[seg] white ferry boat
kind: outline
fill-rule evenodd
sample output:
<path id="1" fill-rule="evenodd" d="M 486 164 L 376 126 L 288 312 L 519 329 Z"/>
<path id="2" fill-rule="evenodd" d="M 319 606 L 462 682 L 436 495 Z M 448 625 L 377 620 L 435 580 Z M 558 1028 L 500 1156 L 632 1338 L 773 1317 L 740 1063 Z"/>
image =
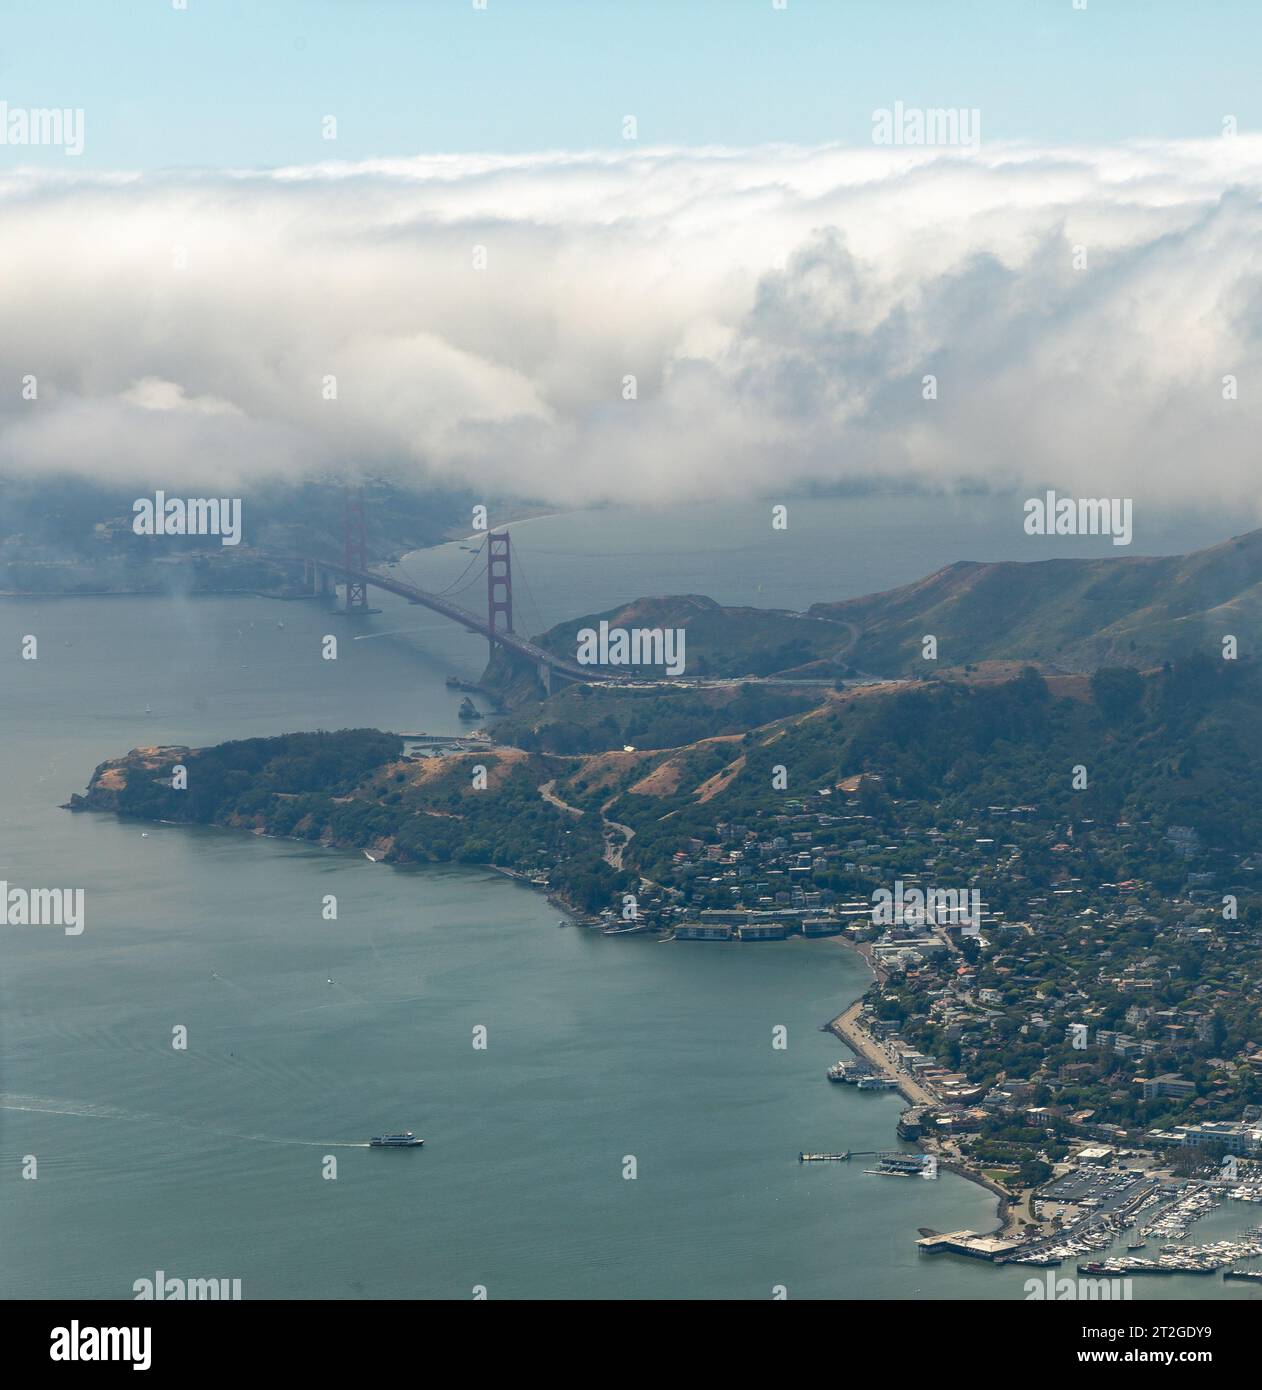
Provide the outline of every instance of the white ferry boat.
<path id="1" fill-rule="evenodd" d="M 369 1147 L 418 1147 L 423 1145 L 424 1140 L 415 1136 L 411 1131 L 401 1133 L 371 1137 L 369 1143 Z"/>

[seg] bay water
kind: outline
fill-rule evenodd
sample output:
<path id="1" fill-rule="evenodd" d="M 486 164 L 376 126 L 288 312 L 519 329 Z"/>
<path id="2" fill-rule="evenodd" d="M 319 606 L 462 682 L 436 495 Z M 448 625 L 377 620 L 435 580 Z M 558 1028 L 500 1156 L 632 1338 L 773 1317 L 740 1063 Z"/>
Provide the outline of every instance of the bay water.
<path id="1" fill-rule="evenodd" d="M 608 938 L 566 926 L 541 895 L 482 868 L 395 869 L 352 854 L 217 830 L 138 824 L 58 809 L 103 759 L 149 743 L 197 744 L 304 729 L 374 726 L 401 732 L 459 732 L 449 674 L 476 677 L 487 655 L 484 640 L 376 591 L 377 616 L 350 621 L 309 604 L 256 597 L 0 599 L 0 691 L 5 755 L 0 787 L 0 874 L 11 886 L 83 888 L 87 927 L 77 938 L 48 927 L 0 927 L 0 1297 L 130 1298 L 143 1278 L 240 1278 L 244 1298 L 553 1298 L 847 1298 L 1020 1298 L 1034 1271 L 917 1254 L 917 1227 L 990 1229 L 994 1197 L 949 1173 L 933 1182 L 865 1176 L 866 1163 L 799 1165 L 798 1150 L 895 1148 L 899 1097 L 829 1085 L 823 1072 L 845 1049 L 820 1028 L 867 986 L 867 969 L 835 940 L 734 946 Z M 905 583 L 957 559 L 1034 558 L 1017 510 L 999 500 L 833 498 L 790 501 L 790 530 L 772 531 L 769 505 L 571 513 L 513 523 L 518 631 L 531 631 L 647 593 L 694 592 L 728 602 L 795 608 Z M 1169 554 L 1226 538 L 1227 518 L 1140 518 L 1133 552 Z M 456 582 L 471 555 L 455 543 L 407 556 L 399 569 L 432 589 Z M 1135 1297 L 1258 1297 L 1250 1286 L 1174 1278 L 1136 1284 Z M 426 1138 L 422 1151 L 369 1150 L 369 1135 L 407 1128 Z M 1047 539 L 1047 554 L 1116 553 L 1106 540 Z M 321 660 L 324 634 L 339 635 L 339 660 Z M 24 636 L 38 637 L 38 659 L 20 659 Z M 461 597 L 472 608 L 486 601 L 476 582 Z M 1223 1210 L 1212 1220 L 1241 1228 L 1245 1216 Z"/>

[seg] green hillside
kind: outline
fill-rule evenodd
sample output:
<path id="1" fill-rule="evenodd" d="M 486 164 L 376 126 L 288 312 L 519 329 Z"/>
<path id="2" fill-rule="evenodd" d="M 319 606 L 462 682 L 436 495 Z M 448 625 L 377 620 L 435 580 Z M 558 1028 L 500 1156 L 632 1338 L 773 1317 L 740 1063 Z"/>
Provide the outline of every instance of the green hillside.
<path id="1" fill-rule="evenodd" d="M 1262 726 L 1256 716 L 1262 694 L 1262 667 L 1193 657 L 1144 679 L 1127 669 L 1106 668 L 1089 680 L 1079 678 L 1080 698 L 1057 698 L 1033 669 L 1008 683 L 976 687 L 948 682 L 834 701 L 832 707 L 732 740 L 677 751 L 672 760 L 679 772 L 655 795 L 625 782 L 609 814 L 637 827 L 636 860 L 648 873 L 663 872 L 679 843 L 689 835 L 705 836 L 716 821 L 750 822 L 783 809 L 786 793 L 773 789 L 775 768 L 788 772 L 788 793 L 800 796 L 864 777 L 869 783 L 866 809 L 882 824 L 947 824 L 987 817 L 989 807 L 1024 804 L 1037 824 L 1054 825 L 1086 818 L 1102 827 L 1125 823 L 1138 827 L 1125 860 L 1134 874 L 1176 857 L 1162 837 L 1169 826 L 1190 826 L 1202 844 L 1228 856 L 1262 849 L 1262 812 L 1256 798 L 1255 769 L 1262 765 Z M 1074 788 L 1073 770 L 1085 768 L 1086 786 Z"/>
<path id="2" fill-rule="evenodd" d="M 569 620 L 550 629 L 538 642 L 549 650 L 574 660 L 578 633 L 585 628 L 596 630 L 603 619 L 612 628 L 683 628 L 686 633 L 686 677 L 716 677 L 767 676 L 792 671 L 802 674 L 824 676 L 839 675 L 848 664 L 845 657 L 855 635 L 846 622 L 834 620 L 823 614 L 808 616 L 783 610 L 724 606 L 700 594 L 640 598 L 618 608 Z"/>
<path id="3" fill-rule="evenodd" d="M 924 673 L 931 665 L 922 658 L 922 638 L 929 633 L 938 639 L 938 666 L 955 666 L 987 660 L 1026 660 L 1069 671 L 1087 671 L 1106 664 L 1152 666 L 1196 650 L 1220 652 L 1226 634 L 1238 637 L 1241 656 L 1262 650 L 1262 530 L 1183 556 L 953 564 L 911 585 L 862 598 L 812 605 L 811 616 L 855 624 L 862 632 L 850 659 L 859 668 L 879 674 Z"/>

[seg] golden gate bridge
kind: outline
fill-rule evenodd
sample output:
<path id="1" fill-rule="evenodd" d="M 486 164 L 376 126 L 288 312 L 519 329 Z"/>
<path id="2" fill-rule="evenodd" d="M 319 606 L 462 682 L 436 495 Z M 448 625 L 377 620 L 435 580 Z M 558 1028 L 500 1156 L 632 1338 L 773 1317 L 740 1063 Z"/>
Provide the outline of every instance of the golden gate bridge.
<path id="1" fill-rule="evenodd" d="M 609 680 L 609 673 L 567 659 L 513 632 L 513 581 L 511 536 L 508 531 L 488 532 L 484 542 L 487 592 L 486 618 L 452 601 L 446 594 L 429 592 L 414 583 L 368 568 L 362 495 L 348 491 L 346 496 L 343 557 L 341 562 L 314 556 L 274 557 L 303 565 L 303 582 L 312 594 L 332 596 L 340 583 L 344 588 L 343 612 L 350 614 L 369 614 L 368 589 L 373 586 L 437 613 L 488 639 L 493 649 L 497 645 L 533 664 L 545 689 L 550 690 L 553 675 L 559 674 L 573 681 Z"/>
<path id="2" fill-rule="evenodd" d="M 310 594 L 333 597 L 339 584 L 345 588 L 342 612 L 363 615 L 373 612 L 367 601 L 370 586 L 400 596 L 412 604 L 422 606 L 488 639 L 493 654 L 496 644 L 532 664 L 545 690 L 551 693 L 554 675 L 571 681 L 625 684 L 658 684 L 660 678 L 632 672 L 614 674 L 606 667 L 581 665 L 517 634 L 513 629 L 514 616 L 512 539 L 508 531 L 489 531 L 473 560 L 484 558 L 487 596 L 485 617 L 453 601 L 449 589 L 436 594 L 410 581 L 368 567 L 363 498 L 356 490 L 346 490 L 343 555 L 340 561 L 314 555 L 268 555 L 274 561 L 303 566 L 303 581 Z M 671 678 L 671 684 L 713 684 L 832 685 L 832 677 L 823 678 L 743 675 L 739 677 Z M 858 640 L 859 627 L 847 622 L 847 641 L 835 652 L 838 658 L 845 656 Z"/>

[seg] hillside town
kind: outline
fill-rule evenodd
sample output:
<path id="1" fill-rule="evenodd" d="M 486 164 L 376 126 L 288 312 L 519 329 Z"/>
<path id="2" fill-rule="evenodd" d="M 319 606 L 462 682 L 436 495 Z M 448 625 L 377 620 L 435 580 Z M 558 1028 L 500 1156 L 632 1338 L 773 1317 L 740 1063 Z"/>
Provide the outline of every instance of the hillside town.
<path id="1" fill-rule="evenodd" d="M 1127 839 L 1152 841 L 1152 824 L 1044 823 L 1035 805 L 991 806 L 975 821 L 903 826 L 873 777 L 786 800 L 779 812 L 714 823 L 712 835 L 689 837 L 659 881 L 641 880 L 631 922 L 611 907 L 595 918 L 609 931 L 656 931 L 679 942 L 748 943 L 792 937 L 836 937 L 863 955 L 875 978 L 865 997 L 830 1024 L 862 1060 L 849 1078 L 865 1089 L 897 1087 L 911 1103 L 898 1134 L 995 1190 L 1018 1215 L 1004 1229 L 1024 1236 L 1052 1229 L 1032 1216 L 1032 1192 L 1079 1167 L 1111 1163 L 1122 1153 L 1168 1174 L 1211 1169 L 1226 1156 L 1262 1157 L 1262 1028 L 1255 1007 L 1259 968 L 1257 907 L 1234 908 L 1250 892 L 1253 858 L 1232 856 L 1227 875 L 1197 866 L 1225 858 L 1185 826 L 1166 830 L 1153 876 L 1094 880 L 1086 865 L 1126 857 Z M 1158 890 L 1172 875 L 1183 880 L 1172 892 Z"/>

